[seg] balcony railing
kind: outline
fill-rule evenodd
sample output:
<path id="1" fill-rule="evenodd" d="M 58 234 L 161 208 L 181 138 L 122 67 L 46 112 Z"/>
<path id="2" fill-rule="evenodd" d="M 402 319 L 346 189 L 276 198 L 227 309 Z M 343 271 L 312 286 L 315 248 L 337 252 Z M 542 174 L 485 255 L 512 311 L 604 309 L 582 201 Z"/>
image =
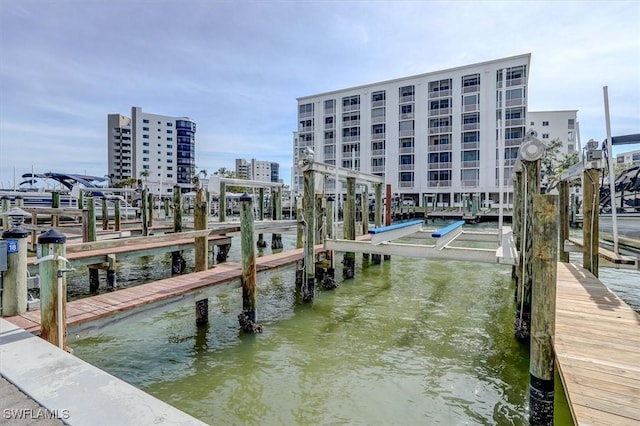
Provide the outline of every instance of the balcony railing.
<path id="1" fill-rule="evenodd" d="M 465 188 L 472 188 L 480 186 L 478 180 L 474 179 L 469 180 L 465 179 L 466 180 L 462 180 L 462 186 Z"/>
<path id="2" fill-rule="evenodd" d="M 372 101 L 372 107 L 376 107 L 385 106 L 386 104 L 386 100 L 379 100 L 377 101 Z"/>
<path id="3" fill-rule="evenodd" d="M 431 127 L 429 128 L 429 132 L 430 134 L 434 134 L 451 133 L 451 126 L 441 126 L 437 127 Z"/>
<path id="4" fill-rule="evenodd" d="M 360 110 L 360 104 L 353 104 L 355 105 L 351 105 L 343 106 L 343 111 L 346 112 L 355 111 Z"/>
<path id="5" fill-rule="evenodd" d="M 413 102 L 415 99 L 415 95 L 403 95 L 405 96 L 400 96 L 399 101 L 400 103 Z"/>
<path id="6" fill-rule="evenodd" d="M 373 124 L 384 123 L 385 121 L 385 117 L 383 116 L 378 116 L 376 117 L 372 117 L 371 119 L 371 123 Z"/>
<path id="7" fill-rule="evenodd" d="M 464 131 L 476 130 L 480 128 L 480 123 L 478 122 L 474 122 L 476 123 L 466 123 L 462 126 Z"/>
<path id="8" fill-rule="evenodd" d="M 331 107 L 329 108 L 325 108 L 324 110 L 324 114 L 327 115 L 334 114 L 336 110 L 336 108 L 335 107 Z"/>
<path id="9" fill-rule="evenodd" d="M 400 120 L 409 119 L 413 119 L 415 116 L 414 112 L 409 112 L 411 113 L 401 113 L 399 114 L 399 118 Z"/>
<path id="10" fill-rule="evenodd" d="M 383 165 L 377 165 L 375 166 L 371 166 L 371 173 L 381 173 L 385 171 L 385 166 Z"/>
<path id="11" fill-rule="evenodd" d="M 400 181 L 399 184 L 400 187 L 405 188 L 413 188 L 414 184 L 414 181 Z"/>
<path id="12" fill-rule="evenodd" d="M 371 139 L 374 140 L 378 140 L 387 138 L 386 137 L 386 133 L 375 133 L 371 135 Z"/>
<path id="13" fill-rule="evenodd" d="M 452 92 L 451 89 L 449 89 L 445 90 L 433 91 L 429 93 L 429 98 L 432 99 L 436 98 L 447 97 L 451 96 Z"/>
<path id="14" fill-rule="evenodd" d="M 299 117 L 300 119 L 307 118 L 312 118 L 313 116 L 313 112 L 302 112 L 304 113 L 299 113 Z"/>
<path id="15" fill-rule="evenodd" d="M 474 112 L 479 111 L 479 105 L 477 104 L 469 104 L 463 106 L 463 111 L 466 112 Z"/>
<path id="16" fill-rule="evenodd" d="M 324 125 L 324 129 L 326 130 L 330 130 L 335 129 L 335 123 L 325 123 Z"/>
<path id="17" fill-rule="evenodd" d="M 508 99 L 506 103 L 506 107 L 523 106 L 525 102 L 525 98 L 515 98 L 513 99 Z M 501 108 L 502 107 L 502 103 L 499 99 L 496 104 L 497 108 Z"/>
<path id="18" fill-rule="evenodd" d="M 478 85 L 473 85 L 469 86 L 463 86 L 463 93 L 469 93 L 478 92 L 480 88 L 480 86 Z"/>
<path id="19" fill-rule="evenodd" d="M 511 87 L 525 84 L 525 78 L 521 77 L 522 78 L 517 78 L 507 79 L 507 83 L 506 85 L 507 87 Z M 502 88 L 502 82 L 500 81 L 498 82 L 497 83 L 497 88 Z"/>
<path id="20" fill-rule="evenodd" d="M 435 188 L 442 187 L 450 187 L 451 185 L 451 180 L 430 180 L 428 183 L 429 187 Z"/>
<path id="21" fill-rule="evenodd" d="M 447 169 L 451 169 L 452 163 L 450 162 L 438 162 L 436 163 L 429 163 L 428 166 L 430 170 L 436 170 Z"/>
<path id="22" fill-rule="evenodd" d="M 410 171 L 414 170 L 415 166 L 414 164 L 400 164 L 399 166 L 399 170 L 402 171 Z"/>
<path id="23" fill-rule="evenodd" d="M 371 155 L 374 156 L 385 156 L 385 150 L 383 149 L 375 149 L 371 151 Z"/>
<path id="24" fill-rule="evenodd" d="M 462 142 L 462 144 L 461 146 L 463 150 L 478 149 L 480 144 L 479 142 Z"/>
<path id="25" fill-rule="evenodd" d="M 335 144 L 335 138 L 325 138 L 324 140 L 324 144 L 326 145 L 330 145 Z"/>
<path id="26" fill-rule="evenodd" d="M 360 124 L 360 120 L 358 119 L 356 120 L 351 120 L 343 121 L 343 127 L 352 127 L 359 126 Z"/>
<path id="27" fill-rule="evenodd" d="M 409 154 L 414 153 L 415 149 L 414 147 L 400 147 L 399 149 L 399 153 L 404 154 Z"/>
<path id="28" fill-rule="evenodd" d="M 402 130 L 400 131 L 399 132 L 399 136 L 402 137 L 407 137 L 414 136 L 414 130 Z"/>
<path id="29" fill-rule="evenodd" d="M 358 135 L 356 136 L 344 136 L 342 137 L 342 141 L 343 143 L 348 142 L 359 142 L 360 140 L 360 136 Z"/>
<path id="30" fill-rule="evenodd" d="M 312 132 L 313 130 L 313 126 L 302 126 L 299 128 L 299 132 Z"/>
<path id="31" fill-rule="evenodd" d="M 429 112 L 429 116 L 431 117 L 436 116 L 449 115 L 453 112 L 451 108 L 437 108 L 435 109 L 430 109 Z"/>
<path id="32" fill-rule="evenodd" d="M 505 139 L 505 147 L 509 147 L 518 146 L 522 144 L 524 139 L 522 138 L 516 138 L 512 139 Z"/>
<path id="33" fill-rule="evenodd" d="M 479 166 L 479 161 L 475 160 L 471 160 L 473 161 L 462 161 L 462 168 L 478 168 Z"/>
<path id="34" fill-rule="evenodd" d="M 513 119 L 509 119 L 505 120 L 505 125 L 509 127 L 518 126 L 522 126 L 525 124 L 525 120 L 522 118 L 517 118 Z"/>
<path id="35" fill-rule="evenodd" d="M 450 151 L 452 150 L 452 145 L 450 144 L 429 144 L 429 152 L 433 152 Z"/>
<path id="36" fill-rule="evenodd" d="M 516 163 L 517 159 L 518 158 L 509 158 L 504 160 L 504 166 L 512 166 Z"/>

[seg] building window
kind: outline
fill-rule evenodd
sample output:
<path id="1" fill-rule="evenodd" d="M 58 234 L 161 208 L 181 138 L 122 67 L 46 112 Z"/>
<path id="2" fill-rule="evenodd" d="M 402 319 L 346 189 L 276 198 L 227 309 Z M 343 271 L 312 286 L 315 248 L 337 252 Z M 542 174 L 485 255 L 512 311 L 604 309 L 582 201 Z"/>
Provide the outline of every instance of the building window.
<path id="1" fill-rule="evenodd" d="M 568 129 L 572 130 L 575 129 L 575 119 L 568 119 Z"/>
<path id="2" fill-rule="evenodd" d="M 301 117 L 304 116 L 309 115 L 313 113 L 313 104 L 311 103 L 307 104 L 304 104 L 299 106 L 299 113 Z"/>
<path id="3" fill-rule="evenodd" d="M 172 127 L 173 125 L 173 123 L 169 122 L 167 122 L 166 125 L 168 127 Z"/>
<path id="4" fill-rule="evenodd" d="M 467 87 L 478 86 L 480 83 L 480 75 L 478 74 L 473 74 L 475 75 L 471 75 L 462 77 L 462 85 L 463 87 Z"/>
<path id="5" fill-rule="evenodd" d="M 378 117 L 384 118 L 385 114 L 385 107 L 381 107 L 377 108 L 373 108 L 371 111 L 371 117 L 374 118 L 380 118 Z"/>
<path id="6" fill-rule="evenodd" d="M 549 126 L 549 122 L 547 121 L 543 121 L 542 124 L 542 126 Z"/>
<path id="7" fill-rule="evenodd" d="M 400 113 L 401 114 L 408 114 L 413 112 L 413 103 L 409 104 L 399 105 Z"/>
<path id="8" fill-rule="evenodd" d="M 143 119 L 143 123 L 148 124 L 149 122 L 149 120 L 147 119 Z"/>
<path id="9" fill-rule="evenodd" d="M 149 127 L 143 127 L 143 131 L 149 131 Z"/>
<path id="10" fill-rule="evenodd" d="M 149 150 L 143 150 L 143 154 L 149 154 Z"/>
<path id="11" fill-rule="evenodd" d="M 399 94 L 400 98 L 403 98 L 409 96 L 413 96 L 415 93 L 415 86 L 413 85 L 408 85 L 410 86 L 406 86 L 399 88 Z"/>
<path id="12" fill-rule="evenodd" d="M 149 139 L 149 135 L 143 135 L 144 140 L 145 139 Z"/>
<path id="13" fill-rule="evenodd" d="M 143 158 L 143 162 L 149 162 L 149 158 L 145 157 Z M 143 167 L 148 169 L 148 166 Z"/>
<path id="14" fill-rule="evenodd" d="M 532 126 L 535 125 L 535 122 L 531 121 L 533 122 L 530 122 L 531 127 Z"/>
<path id="15" fill-rule="evenodd" d="M 343 97 L 343 107 L 352 107 L 352 108 L 348 110 L 358 109 L 354 107 L 361 105 L 360 104 L 360 95 L 355 95 L 351 96 Z"/>
<path id="16" fill-rule="evenodd" d="M 149 146 L 149 142 L 143 142 L 143 146 L 147 146 L 148 147 Z"/>
<path id="17" fill-rule="evenodd" d="M 329 100 L 327 100 L 324 102 L 324 106 L 325 110 L 333 110 L 335 107 L 335 100 L 333 99 Z"/>
<path id="18" fill-rule="evenodd" d="M 414 173 L 412 172 L 402 172 L 398 175 L 400 175 L 400 181 L 403 182 L 410 182 L 414 181 Z"/>
<path id="19" fill-rule="evenodd" d="M 167 137 L 166 139 L 167 141 L 171 141 L 174 139 L 171 137 Z"/>
<path id="20" fill-rule="evenodd" d="M 171 159 L 167 159 L 166 161 L 167 163 L 171 163 L 174 161 Z"/>
<path id="21" fill-rule="evenodd" d="M 549 134 L 547 133 L 543 133 L 542 136 L 543 139 L 549 139 Z"/>
<path id="22" fill-rule="evenodd" d="M 386 99 L 386 93 L 387 92 L 383 91 L 372 92 L 372 102 L 378 102 L 385 101 Z"/>
<path id="23" fill-rule="evenodd" d="M 168 129 L 167 132 L 167 134 L 172 134 L 173 132 L 173 130 Z"/>

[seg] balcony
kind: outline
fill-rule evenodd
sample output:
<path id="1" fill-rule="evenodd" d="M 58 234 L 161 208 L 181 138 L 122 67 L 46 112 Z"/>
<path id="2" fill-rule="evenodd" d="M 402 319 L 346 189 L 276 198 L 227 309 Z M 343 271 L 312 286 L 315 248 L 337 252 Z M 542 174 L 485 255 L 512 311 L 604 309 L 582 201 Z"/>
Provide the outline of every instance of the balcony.
<path id="1" fill-rule="evenodd" d="M 399 136 L 402 137 L 407 137 L 414 136 L 415 132 L 414 130 L 403 130 L 399 131 Z"/>
<path id="2" fill-rule="evenodd" d="M 470 93 L 479 92 L 480 88 L 480 85 L 472 85 L 470 86 L 463 86 L 463 93 Z"/>
<path id="3" fill-rule="evenodd" d="M 353 104 L 355 105 L 351 105 L 343 106 L 343 112 L 359 111 L 360 109 L 360 104 Z"/>
<path id="4" fill-rule="evenodd" d="M 525 102 L 525 98 L 516 98 L 514 99 L 508 99 L 506 103 L 506 107 L 524 106 Z M 497 109 L 502 107 L 502 103 L 499 99 L 496 104 Z"/>
<path id="5" fill-rule="evenodd" d="M 480 163 L 478 160 L 474 160 L 470 161 L 462 161 L 462 168 L 478 168 Z"/>
<path id="6" fill-rule="evenodd" d="M 355 142 L 359 142 L 360 140 L 360 135 L 355 135 L 357 136 L 343 136 L 342 138 L 342 142 L 344 143 Z"/>
<path id="7" fill-rule="evenodd" d="M 399 187 L 404 188 L 413 188 L 414 186 L 414 181 L 400 181 L 399 183 Z"/>
<path id="8" fill-rule="evenodd" d="M 371 119 L 371 123 L 374 124 L 384 123 L 385 121 L 385 117 L 383 116 L 379 116 L 377 117 L 372 117 Z"/>
<path id="9" fill-rule="evenodd" d="M 468 105 L 464 105 L 463 107 L 463 111 L 466 112 L 476 112 L 480 109 L 478 104 L 472 104 Z"/>
<path id="10" fill-rule="evenodd" d="M 413 112 L 409 112 L 411 113 L 400 113 L 399 115 L 399 119 L 402 120 L 408 119 L 412 119 L 415 117 L 415 113 Z"/>
<path id="11" fill-rule="evenodd" d="M 356 120 L 351 120 L 343 121 L 342 125 L 344 126 L 342 127 L 355 127 L 360 125 L 360 120 L 358 119 Z"/>
<path id="12" fill-rule="evenodd" d="M 474 188 L 479 186 L 479 184 L 478 180 L 473 179 L 471 180 L 462 180 L 462 187 L 465 188 Z"/>
<path id="13" fill-rule="evenodd" d="M 478 122 L 474 122 L 476 123 L 467 123 L 463 124 L 462 129 L 464 131 L 476 130 L 480 129 L 480 123 Z"/>
<path id="14" fill-rule="evenodd" d="M 509 119 L 505 120 L 505 126 L 509 127 L 518 126 L 524 126 L 525 124 L 525 119 L 521 118 L 516 118 L 512 119 Z"/>
<path id="15" fill-rule="evenodd" d="M 383 149 L 375 149 L 371 151 L 371 155 L 374 156 L 380 156 L 384 157 L 385 155 L 385 150 Z"/>
<path id="16" fill-rule="evenodd" d="M 480 145 L 480 143 L 478 142 L 463 142 L 461 146 L 463 150 L 478 149 Z"/>
<path id="17" fill-rule="evenodd" d="M 299 129 L 299 133 L 309 132 L 313 132 L 313 126 L 300 126 Z"/>
<path id="18" fill-rule="evenodd" d="M 377 165 L 375 166 L 371 166 L 371 173 L 384 173 L 385 169 L 385 166 L 383 165 Z"/>
<path id="19" fill-rule="evenodd" d="M 413 147 L 400 147 L 399 149 L 399 153 L 402 154 L 411 154 L 415 152 L 415 148 Z"/>
<path id="20" fill-rule="evenodd" d="M 411 94 L 413 95 L 408 95 L 400 96 L 399 101 L 401 103 L 411 102 L 415 101 L 415 95 Z"/>
<path id="21" fill-rule="evenodd" d="M 452 163 L 450 162 L 438 162 L 436 163 L 429 163 L 428 166 L 429 170 L 451 169 Z"/>
<path id="22" fill-rule="evenodd" d="M 413 164 L 400 164 L 399 166 L 399 170 L 402 171 L 413 171 L 415 167 L 415 165 Z"/>
<path id="23" fill-rule="evenodd" d="M 429 187 L 433 188 L 446 187 L 450 187 L 451 185 L 451 180 L 430 180 L 428 183 Z"/>
<path id="24" fill-rule="evenodd" d="M 375 101 L 372 101 L 372 107 L 377 107 L 386 106 L 386 100 L 379 100 Z"/>
<path id="25" fill-rule="evenodd" d="M 452 126 L 440 126 L 438 127 L 430 127 L 429 130 L 429 134 L 434 134 L 451 133 Z"/>
<path id="26" fill-rule="evenodd" d="M 519 146 L 523 143 L 524 139 L 522 138 L 515 138 L 513 139 L 506 139 L 505 142 L 505 147 L 508 147 Z"/>
<path id="27" fill-rule="evenodd" d="M 504 160 L 504 166 L 507 167 L 512 166 L 516 163 L 517 159 L 518 158 L 509 158 Z"/>
<path id="28" fill-rule="evenodd" d="M 302 112 L 304 113 L 299 113 L 299 117 L 300 119 L 307 118 L 312 118 L 313 116 L 313 112 Z"/>
<path id="29" fill-rule="evenodd" d="M 324 145 L 330 145 L 335 144 L 335 138 L 325 138 L 324 141 Z"/>
<path id="30" fill-rule="evenodd" d="M 374 140 L 382 140 L 386 138 L 386 133 L 375 133 L 371 135 L 371 139 Z"/>
<path id="31" fill-rule="evenodd" d="M 325 108 L 324 110 L 324 114 L 327 115 L 334 114 L 336 110 L 335 106 L 330 108 Z"/>
<path id="32" fill-rule="evenodd" d="M 324 130 L 331 130 L 335 129 L 335 123 L 325 123 L 324 126 Z"/>
<path id="33" fill-rule="evenodd" d="M 517 78 L 507 79 L 507 82 L 506 87 L 511 87 L 515 86 L 524 85 L 525 83 L 525 78 L 523 77 L 519 77 L 521 78 Z M 497 88 L 502 88 L 502 82 L 500 81 L 498 82 L 497 83 Z"/>
<path id="34" fill-rule="evenodd" d="M 429 144 L 429 152 L 433 152 L 450 151 L 452 150 L 452 145 L 450 144 Z"/>
<path id="35" fill-rule="evenodd" d="M 452 111 L 452 108 L 437 108 L 435 109 L 430 109 L 429 111 L 429 115 L 430 117 L 446 115 L 451 115 Z"/>
<path id="36" fill-rule="evenodd" d="M 429 98 L 432 99 L 440 98 L 445 97 L 449 97 L 453 94 L 451 89 L 445 89 L 447 90 L 443 90 L 433 91 L 429 93 Z"/>

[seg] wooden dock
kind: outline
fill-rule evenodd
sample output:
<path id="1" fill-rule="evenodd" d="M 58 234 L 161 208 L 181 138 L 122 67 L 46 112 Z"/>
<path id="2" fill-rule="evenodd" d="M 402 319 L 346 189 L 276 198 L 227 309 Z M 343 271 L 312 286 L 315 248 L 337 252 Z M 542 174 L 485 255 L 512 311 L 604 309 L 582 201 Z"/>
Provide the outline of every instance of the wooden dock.
<path id="1" fill-rule="evenodd" d="M 565 263 L 557 263 L 556 326 L 554 345 L 557 365 L 574 420 L 577 425 L 640 425 L 640 316 L 615 294 L 590 273 L 578 266 Z"/>
<path id="2" fill-rule="evenodd" d="M 214 268 L 205 271 L 175 276 L 162 280 L 78 300 L 67 302 L 67 326 L 71 327 L 111 316 L 121 312 L 134 310 L 150 304 L 169 300 L 211 286 L 219 285 L 240 279 L 242 271 L 241 264 L 234 262 L 217 264 Z M 268 255 L 256 258 L 256 269 L 258 273 L 265 271 L 278 269 L 295 263 L 303 258 L 303 249 L 294 249 L 275 254 Z M 21 315 L 4 318 L 7 320 L 33 334 L 40 334 L 40 310 L 26 312 Z M 315 251 L 317 255 L 324 251 L 321 245 L 317 245 Z"/>

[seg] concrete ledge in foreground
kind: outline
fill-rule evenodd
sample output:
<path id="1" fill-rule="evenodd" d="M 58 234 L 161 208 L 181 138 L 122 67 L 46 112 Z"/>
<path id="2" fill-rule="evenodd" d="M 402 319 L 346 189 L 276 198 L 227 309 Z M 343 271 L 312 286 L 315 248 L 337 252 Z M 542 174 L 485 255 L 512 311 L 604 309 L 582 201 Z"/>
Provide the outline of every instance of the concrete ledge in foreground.
<path id="1" fill-rule="evenodd" d="M 70 425 L 106 425 L 206 425 L 200 421 L 121 380 L 63 351 L 49 343 L 0 318 L 0 374 L 46 410 L 17 410 L 11 411 L 11 407 L 4 407 L 2 415 L 5 421 L 5 415 L 16 416 L 51 415 Z"/>

